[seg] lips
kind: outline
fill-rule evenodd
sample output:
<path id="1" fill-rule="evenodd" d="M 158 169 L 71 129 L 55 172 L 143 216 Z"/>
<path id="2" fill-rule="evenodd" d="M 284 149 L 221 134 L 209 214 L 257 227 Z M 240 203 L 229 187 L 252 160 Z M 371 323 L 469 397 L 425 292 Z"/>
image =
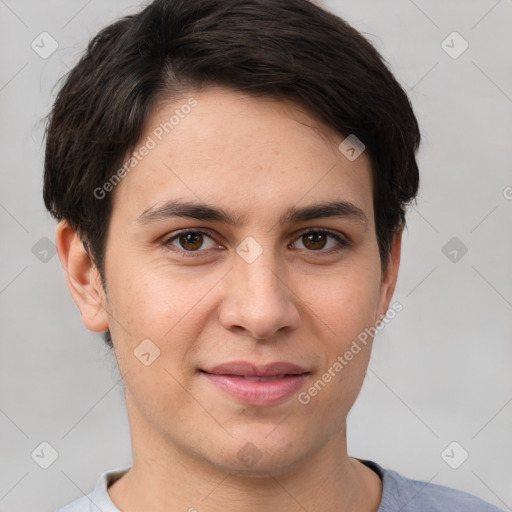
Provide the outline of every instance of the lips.
<path id="1" fill-rule="evenodd" d="M 263 378 L 284 376 L 289 375 L 297 375 L 309 373 L 306 369 L 298 365 L 286 362 L 276 362 L 264 365 L 257 365 L 244 361 L 237 361 L 226 363 L 202 370 L 207 373 L 219 375 L 226 375 L 239 376 L 248 378 L 255 377 Z"/>
<path id="2" fill-rule="evenodd" d="M 243 361 L 236 361 L 207 368 L 201 371 L 208 380 L 225 393 L 244 403 L 259 406 L 275 404 L 284 400 L 300 387 L 309 374 L 307 370 L 298 365 L 285 362 L 276 362 L 265 365 L 258 365 Z"/>

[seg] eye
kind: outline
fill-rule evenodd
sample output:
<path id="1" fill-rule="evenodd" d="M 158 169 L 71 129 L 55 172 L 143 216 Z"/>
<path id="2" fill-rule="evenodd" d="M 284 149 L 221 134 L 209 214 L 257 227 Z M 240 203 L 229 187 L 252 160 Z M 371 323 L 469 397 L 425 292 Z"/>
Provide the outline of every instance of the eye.
<path id="1" fill-rule="evenodd" d="M 187 254 L 204 252 L 220 246 L 213 240 L 211 235 L 205 231 L 196 229 L 178 231 L 161 243 L 166 247 L 176 248 L 177 252 L 188 253 Z M 325 230 L 309 230 L 303 233 L 294 243 L 300 242 L 304 246 L 297 249 L 304 249 L 310 252 L 318 252 L 322 254 L 328 253 L 329 254 L 336 253 L 342 250 L 351 243 L 339 235 Z"/>
<path id="2" fill-rule="evenodd" d="M 302 242 L 303 248 L 311 252 L 335 253 L 344 249 L 350 243 L 337 234 L 323 230 L 310 230 L 304 233 L 296 240 Z M 327 247 L 329 244 L 329 237 L 331 241 L 330 247 Z M 322 250 L 326 248 L 329 250 Z"/>
<path id="3" fill-rule="evenodd" d="M 198 250 L 205 244 L 205 238 L 210 240 L 209 246 L 202 248 L 205 250 L 213 248 L 217 246 L 210 235 L 204 231 L 198 230 L 183 230 L 178 232 L 163 242 L 163 246 L 172 246 L 187 252 L 203 252 Z"/>

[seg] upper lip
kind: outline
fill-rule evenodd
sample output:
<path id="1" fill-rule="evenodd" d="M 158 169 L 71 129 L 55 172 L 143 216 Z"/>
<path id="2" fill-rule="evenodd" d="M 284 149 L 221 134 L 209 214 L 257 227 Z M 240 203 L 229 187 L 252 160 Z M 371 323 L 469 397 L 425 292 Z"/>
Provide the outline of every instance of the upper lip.
<path id="1" fill-rule="evenodd" d="M 298 365 L 286 362 L 275 362 L 263 365 L 259 365 L 244 361 L 235 361 L 231 362 L 225 363 L 216 366 L 203 369 L 203 371 L 211 374 L 224 375 L 254 376 L 259 377 L 271 377 L 281 375 L 295 375 L 309 373 L 306 369 Z"/>

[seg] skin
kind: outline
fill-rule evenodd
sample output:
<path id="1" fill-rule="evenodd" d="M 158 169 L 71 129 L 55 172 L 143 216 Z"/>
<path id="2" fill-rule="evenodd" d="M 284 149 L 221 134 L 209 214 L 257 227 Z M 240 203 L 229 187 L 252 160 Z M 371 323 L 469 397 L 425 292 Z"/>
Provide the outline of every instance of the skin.
<path id="1" fill-rule="evenodd" d="M 346 417 L 361 388 L 370 356 L 371 342 L 307 404 L 298 403 L 297 393 L 273 406 L 254 406 L 241 403 L 210 383 L 197 369 L 234 360 L 246 360 L 261 364 L 283 360 L 304 366 L 311 372 L 299 391 L 307 390 L 346 351 L 364 328 L 374 326 L 387 311 L 395 287 L 400 259 L 401 229 L 394 235 L 388 268 L 381 269 L 375 230 L 370 162 L 364 153 L 352 162 L 336 148 L 344 138 L 293 103 L 254 97 L 217 87 L 191 94 L 199 104 L 115 187 L 113 212 L 108 231 L 105 270 L 107 290 L 103 290 L 98 273 L 75 233 L 64 220 L 57 226 L 57 248 L 71 294 L 88 329 L 99 332 L 110 328 L 124 385 L 131 432 L 133 462 L 131 470 L 108 489 L 113 503 L 122 511 L 200 511 L 377 511 L 383 487 L 377 474 L 346 453 Z M 143 226 L 135 221 L 144 210 L 172 199 L 204 202 L 244 217 L 236 227 L 217 221 L 175 217 Z M 351 201 L 365 213 L 368 224 L 349 218 L 328 217 L 280 225 L 278 219 L 288 208 L 335 200 Z M 185 101 L 161 105 L 153 111 L 141 143 Z M 210 234 L 191 247 L 176 239 L 166 247 L 162 242 L 185 227 L 206 230 Z M 147 337 L 160 348 L 160 355 L 147 367 L 134 354 L 134 349 Z M 333 253 L 339 242 L 328 236 L 315 245 L 303 236 L 312 228 L 328 230 L 348 239 L 350 244 Z M 247 236 L 253 237 L 262 249 L 261 255 L 249 264 L 235 250 Z M 250 441 L 262 458 L 250 465 L 236 454 Z"/>

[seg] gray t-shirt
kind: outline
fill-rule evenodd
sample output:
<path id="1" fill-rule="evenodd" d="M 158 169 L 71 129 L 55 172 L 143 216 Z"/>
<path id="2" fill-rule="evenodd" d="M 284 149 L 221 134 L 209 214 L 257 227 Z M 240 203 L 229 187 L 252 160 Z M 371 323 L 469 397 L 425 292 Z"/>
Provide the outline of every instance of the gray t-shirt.
<path id="1" fill-rule="evenodd" d="M 383 483 L 383 491 L 381 501 L 377 512 L 503 512 L 502 510 L 470 494 L 443 486 L 407 478 L 392 470 L 384 469 L 376 463 L 371 461 L 358 459 L 379 475 Z M 88 495 L 78 499 L 57 511 L 58 512 L 120 512 L 118 508 L 113 504 L 106 488 L 128 471 L 128 467 L 105 472 L 101 475 L 93 491 Z"/>

